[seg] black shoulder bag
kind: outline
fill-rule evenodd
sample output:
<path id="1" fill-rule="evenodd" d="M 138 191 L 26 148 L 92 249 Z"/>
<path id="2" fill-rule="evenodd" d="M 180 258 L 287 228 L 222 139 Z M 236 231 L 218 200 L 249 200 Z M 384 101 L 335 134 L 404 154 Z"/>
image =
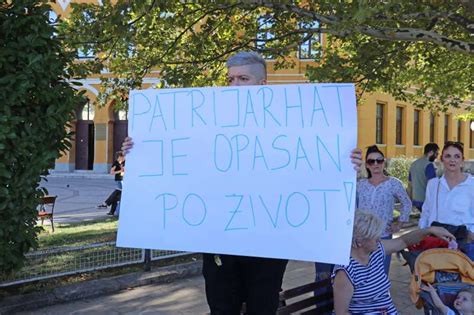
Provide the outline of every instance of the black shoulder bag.
<path id="1" fill-rule="evenodd" d="M 436 221 L 431 222 L 431 226 L 439 226 L 444 228 L 447 230 L 456 237 L 456 241 L 459 243 L 464 243 L 467 241 L 468 231 L 466 225 L 453 225 L 439 222 L 438 219 L 438 204 L 440 185 L 441 179 L 438 179 L 437 191 L 436 196 Z"/>

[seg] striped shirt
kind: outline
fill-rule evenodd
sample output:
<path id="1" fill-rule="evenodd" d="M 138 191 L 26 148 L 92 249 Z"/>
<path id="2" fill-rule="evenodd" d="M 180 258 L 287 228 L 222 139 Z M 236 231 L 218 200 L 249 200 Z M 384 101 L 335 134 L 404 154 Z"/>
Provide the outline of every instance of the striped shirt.
<path id="1" fill-rule="evenodd" d="M 337 272 L 341 270 L 345 272 L 348 278 L 352 284 L 354 289 L 353 295 L 349 307 L 350 314 L 398 314 L 391 297 L 389 290 L 391 285 L 389 279 L 385 273 L 383 264 L 385 253 L 383 245 L 379 241 L 377 250 L 371 253 L 369 257 L 369 261 L 367 265 L 362 265 L 351 257 L 349 265 L 345 266 L 339 265 L 335 266 L 332 276 L 333 280 Z"/>

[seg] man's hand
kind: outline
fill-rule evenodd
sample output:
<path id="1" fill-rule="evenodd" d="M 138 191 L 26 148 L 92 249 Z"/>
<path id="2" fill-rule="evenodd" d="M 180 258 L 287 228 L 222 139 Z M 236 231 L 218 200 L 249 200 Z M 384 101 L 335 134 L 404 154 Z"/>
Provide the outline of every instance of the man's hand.
<path id="1" fill-rule="evenodd" d="M 124 155 L 128 154 L 133 147 L 134 144 L 131 137 L 127 137 L 124 139 L 124 143 L 123 141 L 121 149 L 123 151 Z"/>
<path id="2" fill-rule="evenodd" d="M 351 153 L 350 157 L 353 165 L 354 170 L 359 171 L 363 163 L 362 158 L 362 150 L 358 148 L 356 148 L 351 151 Z"/>

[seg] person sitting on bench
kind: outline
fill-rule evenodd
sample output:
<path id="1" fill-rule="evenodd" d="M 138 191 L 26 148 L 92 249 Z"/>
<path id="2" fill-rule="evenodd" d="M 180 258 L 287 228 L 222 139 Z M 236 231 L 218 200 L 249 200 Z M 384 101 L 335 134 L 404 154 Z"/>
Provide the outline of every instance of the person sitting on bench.
<path id="1" fill-rule="evenodd" d="M 397 252 L 411 245 L 418 243 L 426 236 L 431 234 L 437 237 L 449 240 L 455 239 L 453 235 L 443 228 L 434 226 L 424 229 L 415 230 L 394 239 L 380 239 L 385 226 L 383 220 L 377 216 L 367 211 L 357 210 L 355 216 L 353 235 L 349 265 L 336 265 L 332 275 L 333 281 L 334 303 L 336 314 L 347 314 L 351 313 L 364 314 L 398 314 L 389 292 L 390 288 L 390 281 L 384 270 L 384 259 L 385 255 Z"/>
<path id="2" fill-rule="evenodd" d="M 115 175 L 115 180 L 117 187 L 102 204 L 98 205 L 97 208 L 106 208 L 111 205 L 110 211 L 106 214 L 110 215 L 114 215 L 116 209 L 119 202 L 121 198 L 122 187 L 123 173 L 124 175 L 125 156 L 122 151 L 117 151 L 115 160 L 110 170 L 110 174 Z"/>

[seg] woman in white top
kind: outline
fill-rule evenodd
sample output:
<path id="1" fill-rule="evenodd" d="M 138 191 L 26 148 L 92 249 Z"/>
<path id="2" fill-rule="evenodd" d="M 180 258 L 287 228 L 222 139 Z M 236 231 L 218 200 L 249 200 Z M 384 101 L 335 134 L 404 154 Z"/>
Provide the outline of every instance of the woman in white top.
<path id="1" fill-rule="evenodd" d="M 442 151 L 441 160 L 444 166 L 444 175 L 440 178 L 434 178 L 429 181 L 427 185 L 425 204 L 423 204 L 421 217 L 419 223 L 419 228 L 424 228 L 430 226 L 433 221 L 454 225 L 466 225 L 470 233 L 468 241 L 473 240 L 474 232 L 474 178 L 470 175 L 462 172 L 462 168 L 464 160 L 463 143 L 447 141 Z"/>

